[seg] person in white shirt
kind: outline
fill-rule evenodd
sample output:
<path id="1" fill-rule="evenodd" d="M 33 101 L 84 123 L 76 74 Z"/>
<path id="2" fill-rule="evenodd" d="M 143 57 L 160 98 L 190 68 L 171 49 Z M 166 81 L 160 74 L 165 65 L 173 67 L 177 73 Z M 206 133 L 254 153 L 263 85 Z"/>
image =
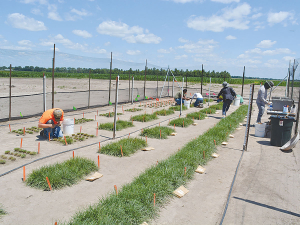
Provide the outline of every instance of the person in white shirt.
<path id="1" fill-rule="evenodd" d="M 191 103 L 191 105 L 194 98 L 196 99 L 196 100 L 194 104 L 194 107 L 197 107 L 201 104 L 199 103 L 203 103 L 203 96 L 199 93 L 194 93 L 193 97 L 192 95 Z"/>

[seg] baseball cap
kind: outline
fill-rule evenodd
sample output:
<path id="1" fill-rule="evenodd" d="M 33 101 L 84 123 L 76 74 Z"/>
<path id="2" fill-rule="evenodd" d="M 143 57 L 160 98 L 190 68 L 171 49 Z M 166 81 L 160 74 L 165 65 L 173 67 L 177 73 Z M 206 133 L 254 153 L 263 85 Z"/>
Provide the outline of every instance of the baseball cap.
<path id="1" fill-rule="evenodd" d="M 62 115 L 62 111 L 58 109 L 57 109 L 53 111 L 53 114 L 56 121 L 59 121 L 61 119 Z"/>

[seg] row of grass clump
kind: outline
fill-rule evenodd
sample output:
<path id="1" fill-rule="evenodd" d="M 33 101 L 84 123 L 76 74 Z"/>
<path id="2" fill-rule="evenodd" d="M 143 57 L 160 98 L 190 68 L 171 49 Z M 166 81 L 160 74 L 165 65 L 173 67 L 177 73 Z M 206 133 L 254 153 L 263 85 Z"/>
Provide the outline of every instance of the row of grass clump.
<path id="1" fill-rule="evenodd" d="M 2 216 L 6 214 L 5 210 L 0 206 L 0 219 L 1 217 Z"/>
<path id="2" fill-rule="evenodd" d="M 108 144 L 103 147 L 97 152 L 102 153 L 109 155 L 118 156 L 129 156 L 134 153 L 138 150 L 142 148 L 147 146 L 147 145 L 146 141 L 140 138 L 125 138 L 113 143 Z M 121 145 L 122 147 L 122 152 L 121 149 Z"/>
<path id="3" fill-rule="evenodd" d="M 150 138 L 163 139 L 167 139 L 167 137 L 171 135 L 171 133 L 175 132 L 175 130 L 173 128 L 161 126 L 155 126 L 157 127 L 143 129 L 142 133 L 141 131 L 141 136 L 146 137 L 146 136 Z"/>
<path id="4" fill-rule="evenodd" d="M 116 131 L 120 131 L 121 130 L 129 127 L 133 127 L 134 126 L 132 122 L 130 121 L 117 120 L 116 125 Z M 109 123 L 104 123 L 99 125 L 98 129 L 113 131 L 114 123 L 112 122 L 107 122 Z"/>
<path id="5" fill-rule="evenodd" d="M 31 134 L 36 133 L 37 133 L 43 129 L 41 128 L 40 128 L 33 126 L 34 127 L 26 128 L 25 129 L 25 133 Z M 21 128 L 17 130 L 13 130 L 10 132 L 15 133 L 21 135 L 25 134 L 24 133 L 24 127 L 23 129 Z"/>
<path id="6" fill-rule="evenodd" d="M 112 117 L 114 117 L 115 113 L 116 112 L 108 112 L 110 113 L 99 114 L 99 116 Z M 121 113 L 117 113 L 117 115 L 124 115 Z"/>
<path id="7" fill-rule="evenodd" d="M 75 124 L 80 124 L 92 121 L 94 121 L 94 119 L 81 118 L 79 119 L 75 119 Z"/>
<path id="8" fill-rule="evenodd" d="M 113 194 L 101 199 L 98 203 L 93 205 L 81 212 L 78 212 L 67 224 L 73 225 L 78 224 L 140 224 L 151 220 L 158 214 L 160 207 L 167 202 L 168 198 L 172 196 L 172 192 L 180 186 L 185 184 L 194 177 L 195 171 L 198 165 L 205 165 L 210 159 L 210 157 L 203 158 L 203 150 L 206 156 L 210 156 L 216 149 L 214 143 L 214 139 L 218 145 L 227 140 L 229 134 L 235 130 L 235 129 L 244 118 L 247 113 L 247 105 L 242 105 L 237 110 L 200 136 L 186 144 L 180 151 L 167 159 L 160 162 L 155 167 L 154 165 L 141 174 L 130 183 L 123 186 L 117 195 Z M 153 194 L 156 193 L 156 207 L 153 203 Z M 186 166 L 186 174 L 183 172 Z"/>
<path id="9" fill-rule="evenodd" d="M 91 172 L 99 170 L 94 161 L 85 158 L 77 157 L 65 161 L 62 163 L 57 163 L 53 165 L 48 166 L 44 166 L 38 169 L 32 171 L 26 180 L 26 184 L 31 187 L 44 190 L 50 190 L 46 180 L 46 176 L 49 179 L 52 189 L 60 189 L 66 186 L 70 186 L 76 183 Z"/>

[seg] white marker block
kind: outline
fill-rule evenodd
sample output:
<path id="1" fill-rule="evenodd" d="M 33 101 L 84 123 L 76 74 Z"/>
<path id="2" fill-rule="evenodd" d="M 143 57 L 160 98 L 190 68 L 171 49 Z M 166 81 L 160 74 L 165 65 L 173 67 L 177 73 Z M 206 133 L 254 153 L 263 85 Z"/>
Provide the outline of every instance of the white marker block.
<path id="1" fill-rule="evenodd" d="M 195 126 L 198 124 L 196 123 L 191 124 L 194 126 Z"/>
<path id="2" fill-rule="evenodd" d="M 156 149 L 152 147 L 146 147 L 140 150 L 145 151 L 150 151 Z"/>
<path id="3" fill-rule="evenodd" d="M 171 136 L 176 136 L 178 134 L 176 133 L 171 133 Z"/>
<path id="4" fill-rule="evenodd" d="M 88 181 L 93 181 L 102 177 L 104 175 L 97 172 L 96 171 L 93 175 L 85 179 Z"/>
<path id="5" fill-rule="evenodd" d="M 218 158 L 219 156 L 219 154 L 215 153 L 214 152 L 211 156 L 214 158 Z"/>
<path id="6" fill-rule="evenodd" d="M 225 142 L 220 143 L 223 145 L 227 145 L 229 143 Z"/>
<path id="7" fill-rule="evenodd" d="M 197 169 L 196 168 L 195 172 L 202 174 L 206 171 L 206 169 L 199 165 Z"/>
<path id="8" fill-rule="evenodd" d="M 174 194 L 178 197 L 181 198 L 182 197 L 189 192 L 184 186 L 180 186 L 180 187 L 176 189 L 173 193 Z"/>
<path id="9" fill-rule="evenodd" d="M 234 138 L 234 135 L 230 134 L 229 136 L 230 138 Z"/>

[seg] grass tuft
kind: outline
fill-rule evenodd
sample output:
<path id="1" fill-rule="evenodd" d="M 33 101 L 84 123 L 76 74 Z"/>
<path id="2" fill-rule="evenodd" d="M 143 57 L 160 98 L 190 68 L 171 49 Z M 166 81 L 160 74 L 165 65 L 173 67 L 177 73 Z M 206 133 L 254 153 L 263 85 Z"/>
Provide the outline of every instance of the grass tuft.
<path id="1" fill-rule="evenodd" d="M 124 111 L 134 112 L 143 110 L 139 108 L 132 108 L 131 109 L 127 109 Z"/>
<path id="2" fill-rule="evenodd" d="M 169 115 L 174 114 L 174 110 L 168 109 L 170 110 L 162 109 L 164 110 L 157 111 L 153 114 L 156 114 L 160 116 L 165 116 Z"/>
<path id="3" fill-rule="evenodd" d="M 113 112 L 108 112 L 110 113 L 100 114 L 99 115 L 99 116 L 112 117 L 114 117 L 115 113 Z M 117 113 L 117 115 L 122 115 L 122 113 Z"/>
<path id="4" fill-rule="evenodd" d="M 155 113 L 151 114 L 142 114 L 134 116 L 131 118 L 132 120 L 142 122 L 146 122 L 158 119 L 158 118 Z"/>
<path id="5" fill-rule="evenodd" d="M 180 105 L 175 105 L 177 106 L 173 106 L 169 107 L 169 110 L 174 110 L 172 111 L 176 110 L 174 111 L 180 111 Z M 182 106 L 182 110 L 187 110 L 187 107 L 183 105 Z"/>
<path id="6" fill-rule="evenodd" d="M 133 127 L 134 126 L 132 122 L 128 121 L 118 120 L 116 123 L 116 131 L 120 131 L 121 130 L 129 127 Z M 107 122 L 109 123 L 104 123 L 99 125 L 99 129 L 113 131 L 113 129 L 114 123 L 112 122 Z"/>
<path id="7" fill-rule="evenodd" d="M 213 109 L 211 108 L 213 108 L 217 110 L 222 110 L 223 106 L 223 102 L 221 102 L 215 105 L 210 106 L 209 108 Z"/>
<path id="8" fill-rule="evenodd" d="M 134 153 L 138 150 L 142 148 L 142 147 L 146 147 L 147 145 L 146 141 L 140 138 L 124 138 L 116 142 L 112 142 L 112 143 L 106 145 L 102 148 L 100 153 L 103 153 L 109 155 L 118 156 L 122 156 L 121 151 L 121 147 L 119 146 L 123 146 L 122 147 L 123 156 L 128 156 Z"/>
<path id="9" fill-rule="evenodd" d="M 141 134 L 141 136 L 146 136 L 150 138 L 155 138 L 160 139 L 160 130 L 161 132 L 161 139 L 166 139 L 168 138 L 166 137 L 171 135 L 171 133 L 175 132 L 174 129 L 167 127 L 160 126 L 156 126 L 156 127 L 146 129 L 145 128 Z"/>
<path id="10" fill-rule="evenodd" d="M 204 113 L 198 112 L 195 112 L 187 114 L 187 118 L 193 119 L 193 118 L 197 120 L 201 120 L 205 119 L 206 115 Z"/>
<path id="11" fill-rule="evenodd" d="M 209 114 L 215 114 L 216 113 L 216 109 L 214 108 L 209 107 L 209 108 L 204 109 L 200 110 L 200 113 Z"/>
<path id="12" fill-rule="evenodd" d="M 73 158 L 63 162 L 64 163 L 57 163 L 53 165 L 48 166 L 44 166 L 31 172 L 26 181 L 26 183 L 28 186 L 44 190 L 50 190 L 46 180 L 47 176 L 49 180 L 53 190 L 62 188 L 66 186 L 70 186 L 76 183 L 91 172 L 99 170 L 97 166 L 92 160 L 84 158 L 79 157 L 75 157 L 73 160 Z"/>
<path id="13" fill-rule="evenodd" d="M 90 119 L 83 118 L 79 119 L 75 119 L 75 124 L 79 124 L 87 122 L 94 121 L 94 119 Z"/>
<path id="14" fill-rule="evenodd" d="M 178 119 L 171 120 L 169 123 L 170 126 L 173 126 L 175 124 L 176 127 L 182 127 L 187 127 L 193 123 L 193 120 L 189 118 L 176 118 Z M 184 126 L 183 125 L 183 120 L 184 122 Z"/>

